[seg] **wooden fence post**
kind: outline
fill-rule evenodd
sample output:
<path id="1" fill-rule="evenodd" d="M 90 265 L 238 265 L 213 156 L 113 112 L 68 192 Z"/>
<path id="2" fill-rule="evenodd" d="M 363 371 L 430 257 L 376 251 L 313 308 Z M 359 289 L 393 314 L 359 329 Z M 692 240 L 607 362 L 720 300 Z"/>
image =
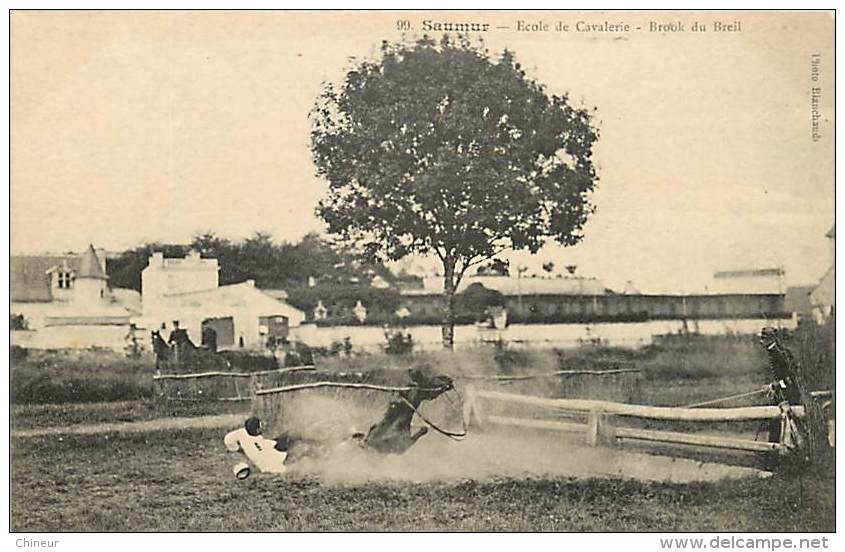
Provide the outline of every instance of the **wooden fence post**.
<path id="1" fill-rule="evenodd" d="M 616 435 L 615 426 L 611 415 L 596 409 L 590 411 L 587 427 L 587 443 L 589 446 L 612 445 L 616 445 Z"/>
<path id="2" fill-rule="evenodd" d="M 791 407 L 788 401 L 783 401 L 778 405 L 781 409 L 781 433 L 779 442 L 783 447 L 780 452 L 787 452 L 796 449 L 801 449 L 804 445 L 804 441 L 800 431 L 799 431 L 791 411 Z"/>
<path id="3" fill-rule="evenodd" d="M 464 393 L 463 418 L 464 427 L 468 429 L 471 427 L 483 427 L 483 414 L 475 390 L 474 386 L 467 386 Z"/>

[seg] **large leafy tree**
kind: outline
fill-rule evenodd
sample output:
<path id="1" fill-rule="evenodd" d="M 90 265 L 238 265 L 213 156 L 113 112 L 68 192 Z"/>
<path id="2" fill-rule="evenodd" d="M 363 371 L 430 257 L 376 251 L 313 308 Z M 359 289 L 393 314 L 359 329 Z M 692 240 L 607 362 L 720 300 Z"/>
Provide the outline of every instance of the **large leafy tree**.
<path id="1" fill-rule="evenodd" d="M 494 56 L 465 37 L 445 37 L 439 43 L 426 36 L 412 43 L 383 44 L 378 59 L 363 62 L 347 72 L 341 86 L 326 84 L 312 112 L 312 152 L 318 174 L 328 181 L 329 191 L 316 210 L 327 223 L 330 232 L 359 247 L 367 257 L 394 261 L 410 254 L 433 255 L 442 261 L 444 283 L 443 346 L 453 346 L 455 292 L 467 269 L 509 249 L 535 252 L 549 239 L 571 246 L 582 238 L 582 228 L 593 209 L 588 198 L 598 179 L 590 156 L 598 134 L 588 109 L 573 107 L 566 95 L 548 94 L 544 87 L 527 76 L 510 50 Z"/>

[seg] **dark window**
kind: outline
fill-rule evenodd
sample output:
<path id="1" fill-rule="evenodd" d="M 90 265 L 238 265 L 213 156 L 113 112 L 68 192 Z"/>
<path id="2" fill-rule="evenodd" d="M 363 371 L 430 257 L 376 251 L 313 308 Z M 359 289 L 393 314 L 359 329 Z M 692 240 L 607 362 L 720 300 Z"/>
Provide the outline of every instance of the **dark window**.
<path id="1" fill-rule="evenodd" d="M 72 272 L 66 271 L 58 271 L 58 289 L 71 289 L 73 282 L 73 276 Z"/>

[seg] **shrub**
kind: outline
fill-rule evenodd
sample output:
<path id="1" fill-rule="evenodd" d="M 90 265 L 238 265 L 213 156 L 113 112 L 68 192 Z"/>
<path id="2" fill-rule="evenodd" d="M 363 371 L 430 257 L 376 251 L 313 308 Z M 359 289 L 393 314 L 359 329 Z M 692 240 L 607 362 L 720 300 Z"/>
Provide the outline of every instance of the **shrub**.
<path id="1" fill-rule="evenodd" d="M 314 364 L 314 356 L 319 354 L 322 352 L 317 348 L 313 348 L 301 342 L 295 342 L 292 349 L 288 350 L 285 355 L 284 367 L 294 367 Z"/>
<path id="2" fill-rule="evenodd" d="M 10 314 L 10 330 L 29 330 L 28 324 L 25 318 L 22 314 Z"/>
<path id="3" fill-rule="evenodd" d="M 494 360 L 501 374 L 512 374 L 515 367 L 524 367 L 530 365 L 531 361 L 531 352 L 522 350 L 516 350 L 508 349 L 504 341 L 500 339 L 495 344 Z"/>
<path id="4" fill-rule="evenodd" d="M 412 335 L 408 332 L 402 330 L 386 331 L 385 336 L 387 343 L 385 350 L 386 353 L 392 355 L 404 355 L 412 353 L 414 346 Z"/>
<path id="5" fill-rule="evenodd" d="M 339 355 L 349 356 L 352 351 L 352 346 L 351 339 L 348 335 L 341 340 L 334 340 L 331 344 L 329 348 L 329 354 L 333 356 L 341 356 Z"/>
<path id="6" fill-rule="evenodd" d="M 791 350 L 797 361 L 807 385 L 813 390 L 835 390 L 835 319 L 832 317 L 820 325 L 812 320 L 803 320 L 786 342 L 787 347 Z"/>

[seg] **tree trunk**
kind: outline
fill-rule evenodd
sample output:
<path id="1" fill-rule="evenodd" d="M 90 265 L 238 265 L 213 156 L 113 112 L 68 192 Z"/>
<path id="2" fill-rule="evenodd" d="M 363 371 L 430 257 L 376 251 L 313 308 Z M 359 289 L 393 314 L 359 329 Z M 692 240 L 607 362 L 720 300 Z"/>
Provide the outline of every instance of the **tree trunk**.
<path id="1" fill-rule="evenodd" d="M 447 258 L 444 262 L 444 281 L 443 304 L 443 319 L 441 327 L 443 349 L 452 350 L 454 345 L 454 327 L 455 323 L 454 302 L 454 297 L 456 285 L 455 278 L 455 261 Z"/>

